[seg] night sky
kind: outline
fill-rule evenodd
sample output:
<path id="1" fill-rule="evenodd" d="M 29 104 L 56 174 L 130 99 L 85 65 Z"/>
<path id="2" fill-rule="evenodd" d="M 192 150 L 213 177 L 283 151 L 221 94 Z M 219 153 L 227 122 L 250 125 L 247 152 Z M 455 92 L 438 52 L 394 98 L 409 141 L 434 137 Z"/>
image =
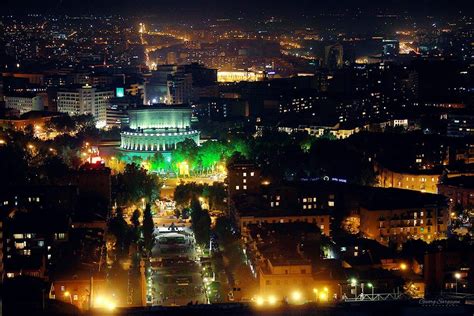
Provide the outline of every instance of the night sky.
<path id="1" fill-rule="evenodd" d="M 181 14 L 185 13 L 202 15 L 217 14 L 231 14 L 241 12 L 256 13 L 295 14 L 326 11 L 338 11 L 353 10 L 360 7 L 366 12 L 375 12 L 388 10 L 399 13 L 407 11 L 413 14 L 431 14 L 462 11 L 472 12 L 474 8 L 474 1 L 466 0 L 453 0 L 449 1 L 431 0 L 390 0 L 386 1 L 364 0 L 342 0 L 338 1 L 302 0 L 285 1 L 281 0 L 183 0 L 100 0 L 83 0 L 79 1 L 67 0 L 3 0 L 1 6 L 2 13 L 53 13 L 88 14 L 92 13 L 149 14 L 172 14 L 179 10 Z"/>

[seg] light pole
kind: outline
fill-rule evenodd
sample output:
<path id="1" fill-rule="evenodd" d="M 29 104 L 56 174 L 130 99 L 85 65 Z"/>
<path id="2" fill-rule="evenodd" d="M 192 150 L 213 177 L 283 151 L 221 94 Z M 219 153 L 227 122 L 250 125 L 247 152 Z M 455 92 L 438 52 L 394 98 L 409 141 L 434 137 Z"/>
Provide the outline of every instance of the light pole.
<path id="1" fill-rule="evenodd" d="M 458 292 L 458 280 L 462 279 L 461 278 L 461 273 L 457 272 L 454 274 L 455 282 L 455 290 L 457 294 Z"/>
<path id="2" fill-rule="evenodd" d="M 65 291 L 67 292 L 64 292 L 64 296 L 67 297 L 69 297 L 70 303 L 71 304 L 73 304 L 71 295 L 69 291 Z"/>
<path id="3" fill-rule="evenodd" d="M 351 281 L 351 287 L 354 287 L 354 290 L 355 298 L 357 298 L 357 279 L 353 278 L 349 281 Z"/>
<path id="4" fill-rule="evenodd" d="M 367 285 L 370 289 L 371 287 L 372 299 L 374 299 L 374 287 L 372 283 L 368 283 Z"/>

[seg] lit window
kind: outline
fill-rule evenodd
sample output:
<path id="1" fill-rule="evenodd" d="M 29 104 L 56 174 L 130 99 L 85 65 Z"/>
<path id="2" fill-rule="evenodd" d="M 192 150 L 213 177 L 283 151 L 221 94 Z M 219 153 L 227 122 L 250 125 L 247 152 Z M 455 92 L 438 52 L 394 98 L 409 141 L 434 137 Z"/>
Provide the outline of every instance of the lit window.
<path id="1" fill-rule="evenodd" d="M 328 206 L 333 207 L 334 207 L 335 204 L 334 201 L 328 201 Z"/>
<path id="2" fill-rule="evenodd" d="M 250 176 L 254 176 L 254 172 L 252 172 L 251 171 Z"/>
<path id="3" fill-rule="evenodd" d="M 238 186 L 235 187 L 236 190 L 240 190 L 240 187 Z"/>
<path id="4" fill-rule="evenodd" d="M 246 177 L 247 175 L 247 173 L 245 171 L 243 174 L 243 177 Z"/>
<path id="5" fill-rule="evenodd" d="M 307 201 L 307 199 L 305 198 L 303 198 L 303 203 L 306 203 Z"/>
<path id="6" fill-rule="evenodd" d="M 245 185 L 243 185 L 243 189 L 246 190 L 247 188 L 247 186 Z"/>
<path id="7" fill-rule="evenodd" d="M 246 179 L 243 179 L 243 183 L 246 183 Z"/>
<path id="8" fill-rule="evenodd" d="M 14 273 L 7 273 L 7 277 L 9 278 L 13 278 L 14 277 Z"/>

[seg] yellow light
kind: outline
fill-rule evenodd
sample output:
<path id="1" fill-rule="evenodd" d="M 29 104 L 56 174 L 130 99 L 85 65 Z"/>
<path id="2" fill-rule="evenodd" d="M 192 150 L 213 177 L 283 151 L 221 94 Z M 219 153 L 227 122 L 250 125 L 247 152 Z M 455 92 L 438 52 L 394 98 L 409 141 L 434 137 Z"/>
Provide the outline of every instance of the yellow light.
<path id="1" fill-rule="evenodd" d="M 300 301 L 302 297 L 302 296 L 301 292 L 298 291 L 294 291 L 292 294 L 292 299 L 295 301 Z"/>
<path id="2" fill-rule="evenodd" d="M 65 291 L 64 294 L 65 298 L 66 297 L 70 296 L 70 292 L 69 291 Z"/>
<path id="3" fill-rule="evenodd" d="M 33 149 L 35 147 L 31 144 L 29 144 L 28 147 L 29 149 Z"/>
<path id="4" fill-rule="evenodd" d="M 324 291 L 327 292 L 328 292 L 328 288 L 326 287 L 324 287 Z"/>
<path id="5" fill-rule="evenodd" d="M 258 305 L 260 306 L 264 304 L 264 299 L 261 297 L 259 295 L 256 299 L 257 306 Z"/>
<path id="6" fill-rule="evenodd" d="M 325 292 L 321 292 L 319 295 L 320 302 L 321 301 L 327 301 L 328 299 L 328 294 Z"/>
<path id="7" fill-rule="evenodd" d="M 275 296 L 272 295 L 268 297 L 268 302 L 271 306 L 272 305 L 276 304 L 276 300 L 277 301 Z"/>
<path id="8" fill-rule="evenodd" d="M 458 272 L 454 274 L 454 277 L 459 280 L 461 277 L 461 273 Z"/>
<path id="9" fill-rule="evenodd" d="M 6 143 L 6 141 L 2 139 L 0 139 L 0 145 L 2 145 Z"/>
<path id="10" fill-rule="evenodd" d="M 406 270 L 407 269 L 407 265 L 405 263 L 401 263 L 400 265 L 400 269 L 402 270 Z"/>
<path id="11" fill-rule="evenodd" d="M 108 310 L 109 309 L 110 310 L 114 310 L 116 308 L 116 304 L 112 302 L 108 302 L 106 306 Z"/>
<path id="12" fill-rule="evenodd" d="M 317 288 L 313 288 L 313 291 L 316 295 L 318 293 L 318 289 Z"/>

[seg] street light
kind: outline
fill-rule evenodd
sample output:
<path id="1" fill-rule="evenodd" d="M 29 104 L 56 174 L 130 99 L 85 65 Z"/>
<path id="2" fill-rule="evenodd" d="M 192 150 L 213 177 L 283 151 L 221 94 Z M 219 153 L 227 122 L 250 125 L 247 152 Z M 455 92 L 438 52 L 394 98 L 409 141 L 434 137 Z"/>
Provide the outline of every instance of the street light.
<path id="1" fill-rule="evenodd" d="M 372 283 L 368 283 L 367 285 L 370 289 L 371 288 L 372 294 L 372 298 L 373 300 L 374 292 L 374 287 Z"/>
<path id="2" fill-rule="evenodd" d="M 356 298 L 357 296 L 357 279 L 353 278 L 350 279 L 351 285 L 351 287 L 354 287 L 354 292 Z"/>
<path id="3" fill-rule="evenodd" d="M 65 291 L 64 294 L 65 297 L 69 297 L 70 301 L 70 304 L 74 304 L 72 302 L 72 298 L 70 292 L 69 291 Z"/>
<path id="4" fill-rule="evenodd" d="M 404 271 L 407 269 L 407 264 L 405 263 L 401 263 L 400 265 L 400 269 Z"/>
<path id="5" fill-rule="evenodd" d="M 297 302 L 301 300 L 302 296 L 301 292 L 297 291 L 294 291 L 292 294 L 292 298 L 294 302 Z"/>
<path id="6" fill-rule="evenodd" d="M 142 198 L 141 200 L 142 204 L 142 208 L 145 209 L 145 198 Z"/>
<path id="7" fill-rule="evenodd" d="M 456 284 L 455 282 L 455 288 L 457 294 L 458 292 L 458 280 L 462 279 L 461 278 L 461 273 L 457 272 L 454 275 L 455 280 Z"/>

